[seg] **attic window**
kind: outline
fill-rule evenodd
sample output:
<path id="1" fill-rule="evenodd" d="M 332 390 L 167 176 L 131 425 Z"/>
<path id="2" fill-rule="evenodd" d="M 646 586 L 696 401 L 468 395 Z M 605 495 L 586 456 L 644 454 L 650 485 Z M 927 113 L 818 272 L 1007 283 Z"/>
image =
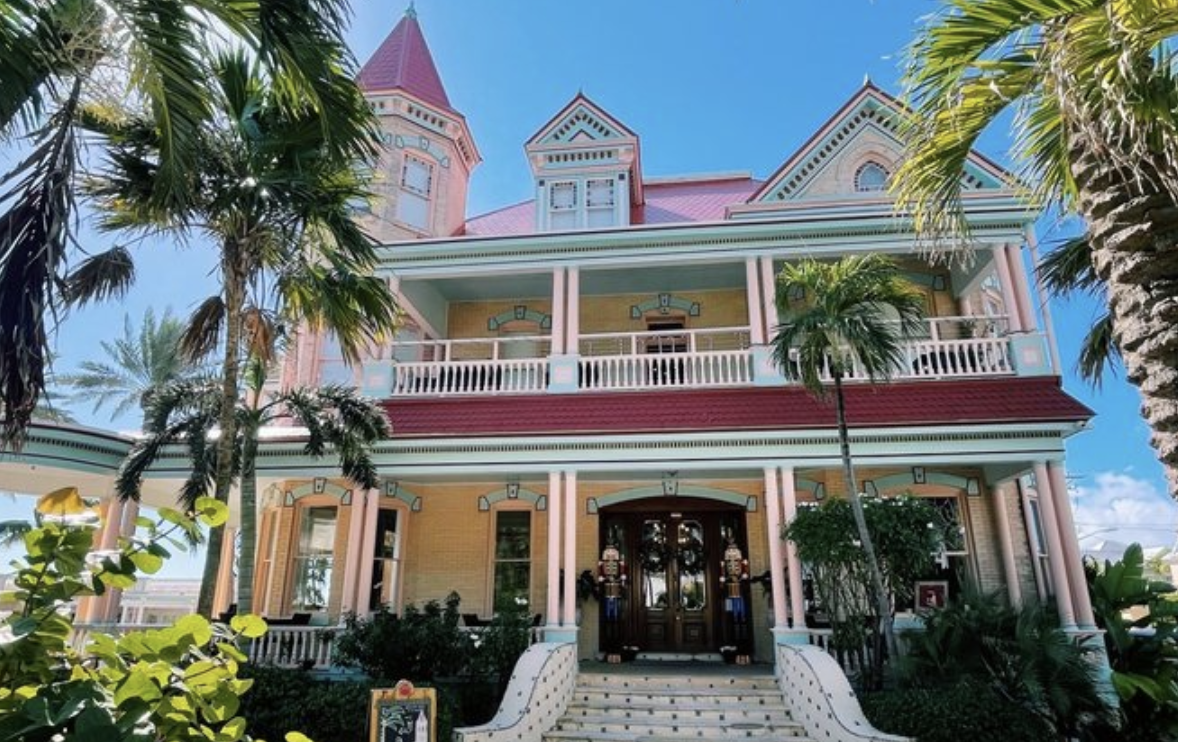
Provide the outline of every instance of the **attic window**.
<path id="1" fill-rule="evenodd" d="M 870 161 L 859 167 L 855 174 L 855 192 L 879 192 L 886 189 L 889 173 L 882 165 Z"/>
<path id="2" fill-rule="evenodd" d="M 550 206 L 553 211 L 575 209 L 577 205 L 577 185 L 573 182 L 560 182 L 553 184 L 551 188 Z"/>

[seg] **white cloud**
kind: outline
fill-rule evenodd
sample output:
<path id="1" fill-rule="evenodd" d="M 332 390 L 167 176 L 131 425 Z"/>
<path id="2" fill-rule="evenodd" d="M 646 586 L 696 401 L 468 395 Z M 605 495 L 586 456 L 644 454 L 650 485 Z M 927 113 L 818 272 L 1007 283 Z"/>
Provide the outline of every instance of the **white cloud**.
<path id="1" fill-rule="evenodd" d="M 1070 487 L 1076 527 L 1084 548 L 1095 548 L 1100 541 L 1116 541 L 1126 544 L 1137 542 L 1146 547 L 1175 545 L 1178 526 L 1178 504 L 1171 499 L 1152 481 L 1135 477 L 1127 472 L 1098 472 L 1092 482 L 1086 482 Z"/>

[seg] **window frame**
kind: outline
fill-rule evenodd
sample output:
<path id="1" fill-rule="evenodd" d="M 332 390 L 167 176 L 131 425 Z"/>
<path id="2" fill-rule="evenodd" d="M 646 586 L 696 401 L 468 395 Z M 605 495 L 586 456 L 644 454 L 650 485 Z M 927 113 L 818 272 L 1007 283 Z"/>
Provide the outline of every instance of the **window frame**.
<path id="1" fill-rule="evenodd" d="M 414 231 L 424 234 L 430 233 L 434 216 L 435 195 L 437 183 L 437 163 L 431 159 L 416 152 L 404 151 L 402 157 L 400 175 L 397 181 L 397 201 L 393 216 L 397 222 Z M 412 199 L 418 202 L 424 202 L 423 224 L 417 224 L 406 218 L 407 214 L 402 209 L 402 204 L 407 202 L 406 199 Z M 409 182 L 410 166 L 413 162 L 424 166 L 427 181 L 424 191 Z"/>
<path id="2" fill-rule="evenodd" d="M 336 570 L 347 567 L 339 560 L 339 544 L 346 539 L 346 534 L 341 537 L 340 529 L 342 504 L 337 498 L 325 495 L 302 498 L 295 503 L 291 529 L 291 548 L 287 558 L 288 572 L 286 580 L 286 594 L 282 605 L 286 614 L 301 613 L 325 614 L 330 613 L 333 595 L 333 584 L 336 580 Z M 331 553 L 330 577 L 327 582 L 327 591 L 321 608 L 308 610 L 305 606 L 296 605 L 297 585 L 299 570 L 303 522 L 310 510 L 331 508 L 335 510 L 335 530 Z"/>
<path id="3" fill-rule="evenodd" d="M 528 610 L 535 612 L 535 582 L 537 546 L 537 519 L 532 504 L 525 501 L 516 500 L 496 503 L 489 512 L 492 517 L 488 528 L 487 571 L 486 581 L 487 589 L 483 616 L 494 616 L 496 608 L 496 583 L 497 569 L 499 562 L 522 563 L 528 564 L 528 575 L 526 595 L 528 602 Z M 528 556 L 526 560 L 522 559 L 501 560 L 497 556 L 498 519 L 501 513 L 516 513 L 523 512 L 528 515 Z"/>
<path id="4" fill-rule="evenodd" d="M 854 172 L 854 180 L 853 184 L 856 193 L 866 193 L 871 194 L 882 193 L 886 191 L 888 187 L 888 182 L 892 176 L 891 171 L 881 163 L 873 159 L 869 159 L 859 165 Z M 878 187 L 868 187 L 864 185 L 863 180 L 864 174 L 873 169 L 877 170 L 884 176 Z"/>

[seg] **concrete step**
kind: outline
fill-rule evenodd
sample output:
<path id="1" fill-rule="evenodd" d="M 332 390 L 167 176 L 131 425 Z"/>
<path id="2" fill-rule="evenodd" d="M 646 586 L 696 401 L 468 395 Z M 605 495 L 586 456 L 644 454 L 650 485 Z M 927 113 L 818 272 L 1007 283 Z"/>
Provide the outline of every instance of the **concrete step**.
<path id="1" fill-rule="evenodd" d="M 584 730 L 553 730 L 543 735 L 544 742 L 683 742 L 687 740 L 696 740 L 702 742 L 734 742 L 738 740 L 753 739 L 771 740 L 775 742 L 813 742 L 812 738 L 788 732 L 779 732 L 768 729 L 690 730 L 676 730 L 668 728 L 649 732 L 630 731 L 626 732 L 607 732 Z"/>
<path id="2" fill-rule="evenodd" d="M 773 706 L 743 706 L 735 704 L 727 706 L 685 703 L 667 707 L 659 704 L 626 704 L 622 707 L 573 704 L 566 710 L 565 718 L 576 722 L 618 719 L 640 721 L 647 723 L 669 723 L 677 721 L 709 722 L 718 724 L 736 722 L 750 722 L 784 724 L 793 723 L 789 714 L 780 704 Z"/>
<path id="3" fill-rule="evenodd" d="M 579 686 L 574 690 L 572 703 L 598 708 L 608 708 L 620 705 L 639 705 L 647 707 L 729 708 L 745 705 L 752 707 L 771 707 L 782 704 L 780 690 L 704 690 L 697 688 L 606 689 L 602 688 L 583 688 Z"/>
<path id="4" fill-rule="evenodd" d="M 716 719 L 691 718 L 674 720 L 647 717 L 627 718 L 616 715 L 592 715 L 583 717 L 565 716 L 555 725 L 558 731 L 586 731 L 606 733 L 631 733 L 641 735 L 657 735 L 661 734 L 680 735 L 692 738 L 719 736 L 749 736 L 754 733 L 802 737 L 805 733 L 800 725 L 788 719 L 771 720 L 742 718 Z"/>
<path id="5" fill-rule="evenodd" d="M 628 689 L 638 690 L 657 689 L 689 689 L 697 691 L 719 692 L 733 690 L 760 690 L 778 692 L 778 686 L 774 677 L 770 674 L 723 676 L 710 674 L 692 675 L 671 675 L 654 673 L 647 675 L 616 675 L 604 673 L 581 673 L 578 678 L 578 688 L 611 690 Z"/>

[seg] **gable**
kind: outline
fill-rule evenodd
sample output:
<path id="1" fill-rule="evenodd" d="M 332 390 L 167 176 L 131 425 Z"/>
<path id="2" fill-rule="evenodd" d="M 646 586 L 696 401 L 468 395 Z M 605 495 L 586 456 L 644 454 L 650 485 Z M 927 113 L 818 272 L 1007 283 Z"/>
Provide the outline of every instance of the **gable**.
<path id="1" fill-rule="evenodd" d="M 528 140 L 527 145 L 553 145 L 576 144 L 617 140 L 635 139 L 634 133 L 582 94 L 578 94 L 572 101 Z"/>
<path id="2" fill-rule="evenodd" d="M 761 189 L 749 199 L 748 203 L 768 203 L 798 199 L 856 195 L 856 175 L 865 164 L 874 163 L 881 166 L 890 174 L 896 171 L 904 148 L 897 131 L 902 110 L 899 102 L 868 83 L 769 179 Z M 961 187 L 967 191 L 1007 188 L 1009 176 L 983 156 L 973 153 L 967 161 Z"/>

